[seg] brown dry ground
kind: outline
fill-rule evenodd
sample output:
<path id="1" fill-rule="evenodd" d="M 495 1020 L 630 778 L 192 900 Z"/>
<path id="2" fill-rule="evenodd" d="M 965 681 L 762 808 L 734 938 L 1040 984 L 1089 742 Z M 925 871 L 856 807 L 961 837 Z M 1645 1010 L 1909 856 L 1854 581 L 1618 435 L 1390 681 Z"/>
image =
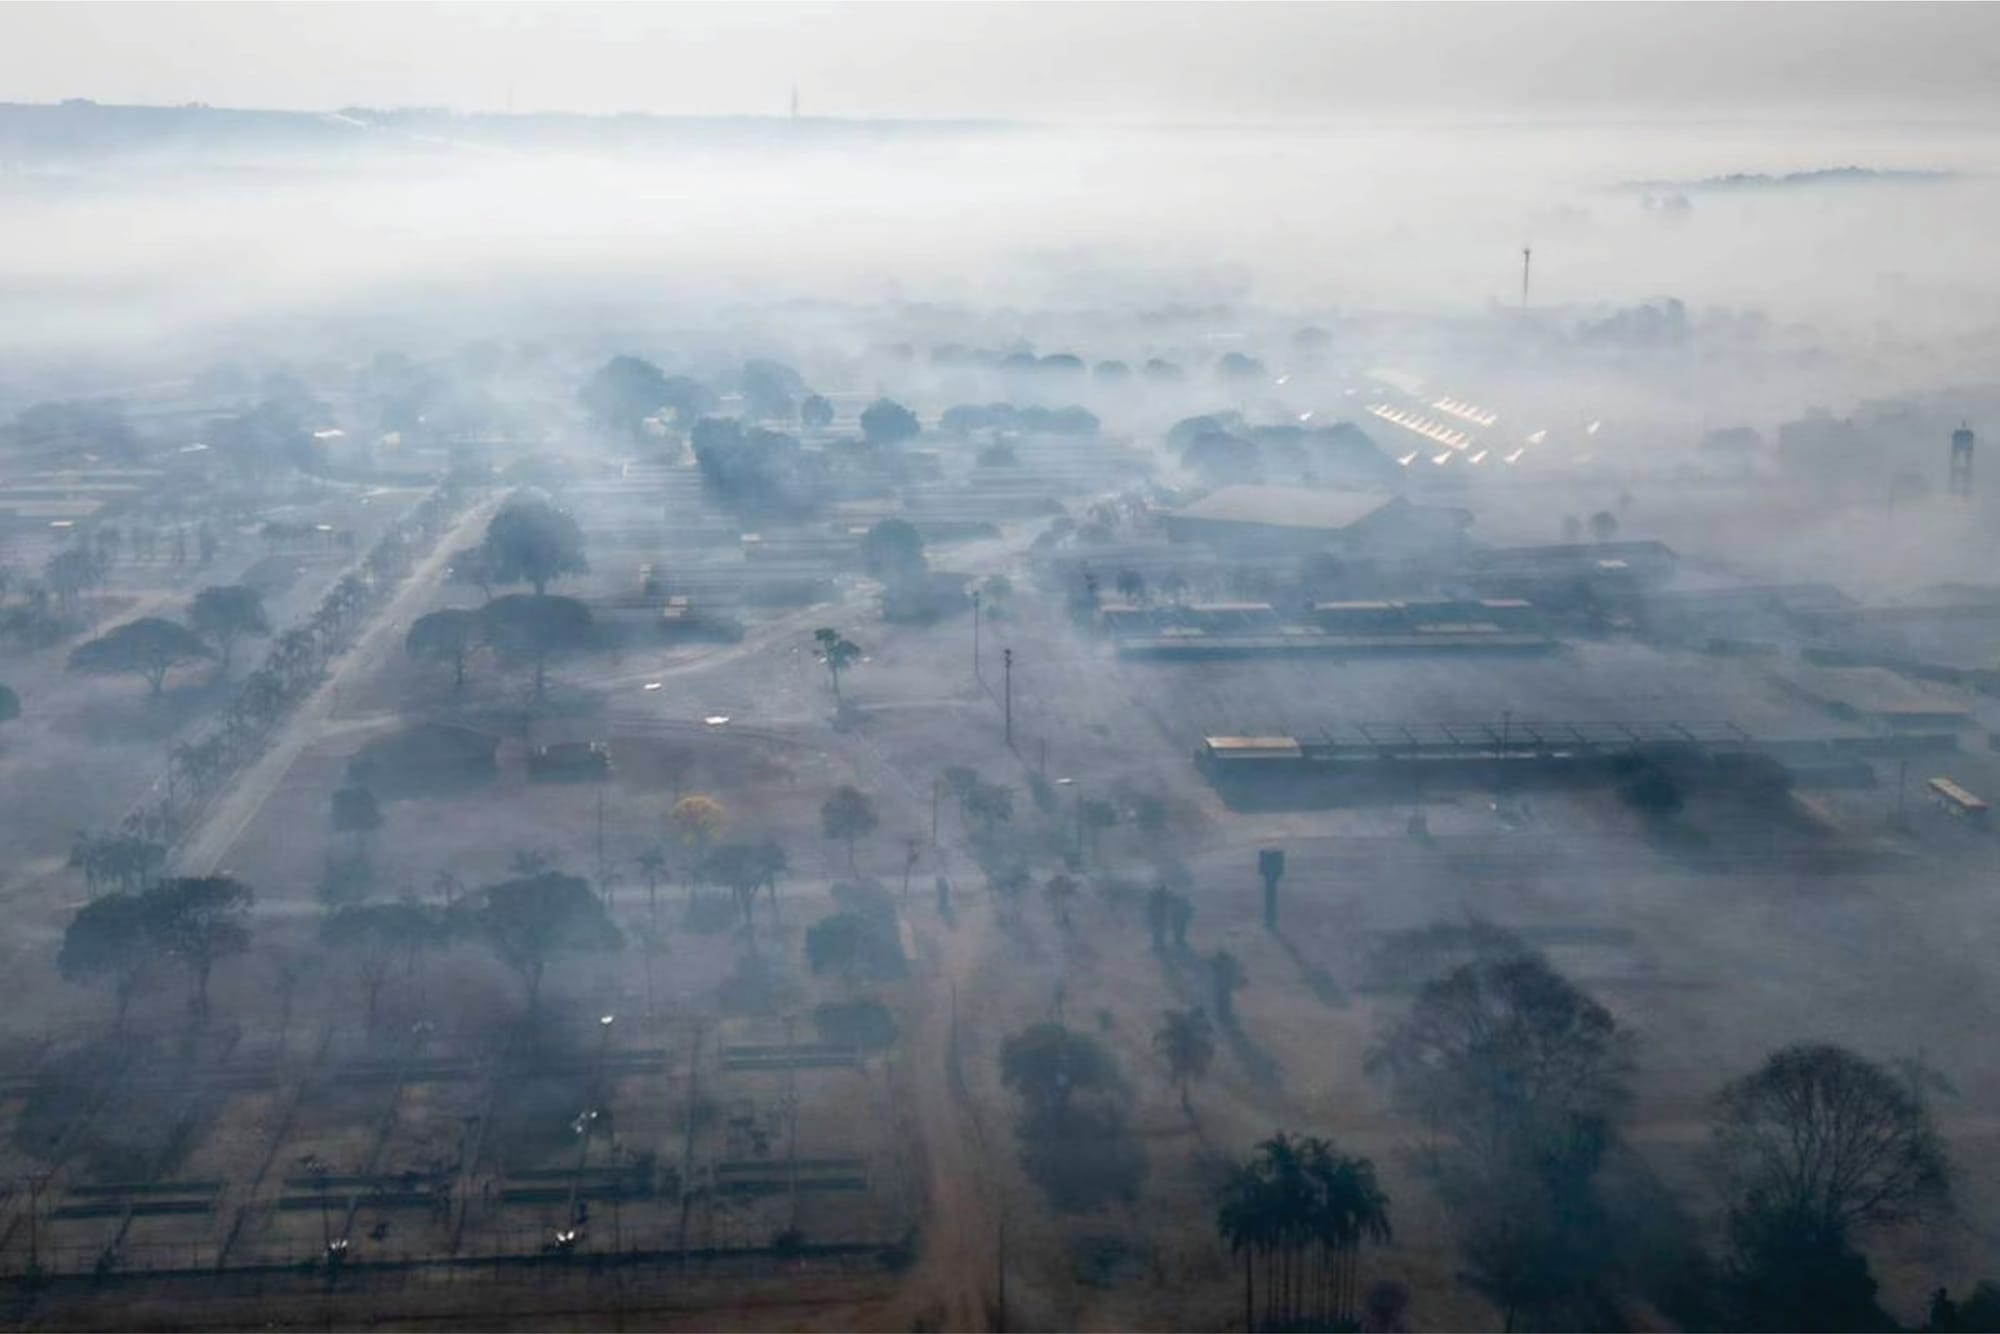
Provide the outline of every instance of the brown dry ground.
<path id="1" fill-rule="evenodd" d="M 2000 1272 L 2000 1183 L 1992 1147 L 2000 1068 L 1985 1037 L 1999 1014 L 1987 845 L 1939 828 L 1891 843 L 1864 807 L 1846 808 L 1849 833 L 1815 836 L 1702 805 L 1688 815 L 1725 859 L 1702 867 L 1648 841 L 1614 802 L 1548 794 L 1525 829 L 1505 828 L 1481 793 L 1433 793 L 1431 843 L 1402 836 L 1403 806 L 1249 816 L 1226 811 L 1188 765 L 1171 694 L 1138 708 L 1131 674 L 1025 593 L 1013 620 L 988 625 L 983 689 L 969 679 L 969 627 L 888 628 L 859 588 L 844 603 L 777 620 L 738 647 L 647 652 L 565 666 L 553 702 L 567 721 L 514 728 L 523 686 L 481 663 L 469 703 L 393 653 L 353 683 L 224 861 L 260 891 L 258 952 L 217 975 L 216 1013 L 234 1025 L 230 1061 L 280 1067 L 399 1050 L 418 1020 L 433 1024 L 422 1051 L 476 1062 L 472 1081 L 404 1093 L 377 1164 L 419 1163 L 451 1154 L 470 1108 L 519 1106 L 522 1126 L 508 1166 L 561 1160 L 542 1139 L 580 1098 L 576 1087 L 494 1083 L 493 1054 L 520 1003 L 510 977 L 467 946 L 388 982 L 383 1036 L 363 1033 L 348 970 L 331 960 L 304 974 L 287 1027 L 273 1010 L 276 947 L 309 935 L 328 833 L 326 804 L 350 754 L 409 707 L 503 718 L 502 774 L 489 791 L 392 803 L 373 854 L 382 887 L 427 897 L 439 870 L 489 884 L 527 847 L 582 875 L 597 867 L 600 792 L 604 857 L 624 875 L 615 911 L 635 934 L 649 916 L 632 858 L 660 840 L 675 791 L 708 791 L 729 809 L 731 833 L 780 837 L 793 858 L 776 913 L 760 907 L 755 952 L 772 969 L 761 997 L 740 986 L 747 941 L 689 923 L 683 884 L 663 891 L 664 946 L 563 963 L 550 974 L 550 1008 L 584 1051 L 596 1014 L 616 1013 L 615 1050 L 659 1052 L 656 1065 L 620 1080 L 611 1105 L 623 1149 L 682 1157 L 692 1068 L 722 1111 L 696 1133 L 693 1164 L 754 1152 L 731 1140 L 730 1115 L 783 1125 L 786 1079 L 714 1069 L 719 1043 L 779 1040 L 783 1018 L 851 990 L 804 967 L 802 935 L 851 872 L 818 828 L 819 801 L 842 781 L 874 794 L 883 825 L 860 849 L 858 869 L 900 900 L 907 838 L 921 851 L 903 918 L 915 965 L 909 981 L 875 989 L 900 1017 L 902 1042 L 864 1070 L 799 1076 L 800 1156 L 853 1155 L 869 1163 L 870 1190 L 801 1213 L 808 1239 L 890 1239 L 915 1222 L 920 1246 L 913 1268 L 677 1273 L 361 1282 L 234 1293 L 226 1280 L 51 1293 L 18 1315 L 28 1324 L 307 1324 L 748 1328 L 977 1327 L 993 1320 L 1003 1222 L 1009 1324 L 1039 1327 L 1221 1327 L 1239 1318 L 1238 1278 L 1211 1231 L 1213 1168 L 1277 1128 L 1317 1133 L 1377 1159 L 1392 1197 L 1398 1240 L 1364 1265 L 1413 1288 L 1418 1329 L 1483 1327 L 1494 1315 L 1456 1282 L 1447 1222 L 1404 1159 L 1410 1138 L 1362 1067 L 1373 1033 L 1403 997 L 1362 991 L 1370 948 L 1385 932 L 1475 913 L 1527 932 L 1638 1036 L 1641 1077 L 1629 1138 L 1698 1213 L 1710 1208 L 1698 1162 L 1707 1097 L 1782 1042 L 1832 1036 L 1879 1057 L 1920 1054 L 1957 1084 L 1938 1106 L 1961 1176 L 1957 1216 L 1877 1243 L 1873 1251 L 1891 1311 L 1915 1320 L 1929 1286 Z M 1084 1217 L 1055 1216 L 1019 1168 L 996 1058 L 1002 1036 L 1051 1013 L 1061 981 L 1065 1017 L 1110 1045 L 1130 1080 L 1149 1169 L 1139 1201 Z M 1121 827 L 1105 835 L 1071 931 L 1060 930 L 1036 894 L 1010 915 L 984 891 L 948 798 L 931 848 L 931 782 L 955 762 L 1016 785 L 1024 847 L 1068 836 L 1069 810 L 1036 817 L 1024 786 L 1031 765 L 1093 793 L 1133 781 L 1166 793 L 1182 813 L 1163 837 Z M 1169 857 L 1195 873 L 1198 949 L 1230 948 L 1248 968 L 1240 1022 L 1184 1115 L 1149 1050 L 1161 1009 L 1206 1000 L 1199 972 L 1149 949 L 1140 902 L 1111 882 L 1143 883 Z M 277 1089 L 205 1099 L 199 1139 L 179 1173 L 247 1180 L 311 1153 L 344 1166 L 373 1153 L 388 1090 L 324 1090 L 286 1126 Z M 68 1041 L 103 1027 L 105 999 L 60 984 L 48 965 L 55 914 L 38 914 L 9 980 L 40 1028 Z M 607 785 L 543 786 L 526 780 L 521 745 L 558 734 L 609 739 L 616 767 Z M 837 624 L 870 652 L 847 682 L 861 721 L 839 731 L 806 637 L 814 623 Z M 553 1223 L 533 1210 L 481 1206 L 470 1213 L 467 1250 L 523 1244 Z M 1290 849 L 1282 939 L 1257 925 L 1256 847 Z M 176 982 L 163 978 L 140 1005 L 133 1028 L 166 1051 L 186 1028 Z M 787 1217 L 770 1203 L 691 1222 L 697 1237 L 765 1242 Z M 1078 1247 L 1108 1236 L 1131 1256 L 1108 1282 L 1078 1273 Z M 1007 749 L 994 693 L 1003 646 L 1015 648 L 1015 750 Z M 311 1250 L 321 1221 L 309 1212 L 252 1241 L 276 1253 Z M 679 1233 L 680 1217 L 630 1208 L 619 1222 L 641 1244 Z M 448 1244 L 399 1216 L 381 1247 L 406 1254 Z M 27 1173 L 19 1098 L 7 1101 L 6 1175 Z M 953 882 L 955 915 L 940 915 L 929 887 L 939 873 Z M 1867 871 L 1837 869 L 1861 850 L 1880 854 Z M 116 1116 L 145 1115 L 129 1092 Z"/>

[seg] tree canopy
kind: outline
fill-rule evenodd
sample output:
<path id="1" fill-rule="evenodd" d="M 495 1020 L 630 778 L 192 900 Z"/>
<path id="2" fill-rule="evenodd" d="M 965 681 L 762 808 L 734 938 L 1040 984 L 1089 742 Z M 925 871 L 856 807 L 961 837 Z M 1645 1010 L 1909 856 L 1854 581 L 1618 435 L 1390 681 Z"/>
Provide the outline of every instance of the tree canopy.
<path id="1" fill-rule="evenodd" d="M 166 675 L 177 665 L 214 656 L 199 636 L 179 623 L 155 617 L 143 617 L 122 624 L 74 649 L 68 659 L 69 670 L 86 674 L 133 674 L 145 677 L 154 696 L 161 692 Z"/>
<path id="2" fill-rule="evenodd" d="M 191 1006 L 199 1015 L 208 1012 L 208 981 L 215 963 L 246 951 L 249 943 L 248 916 L 255 897 L 248 887 L 225 875 L 170 879 L 144 893 L 142 900 L 161 950 L 189 970 L 195 983 Z"/>
<path id="3" fill-rule="evenodd" d="M 188 620 L 195 631 L 212 641 L 221 649 L 224 670 L 228 666 L 236 639 L 245 636 L 269 634 L 270 627 L 260 595 L 255 589 L 242 585 L 219 585 L 202 589 L 189 605 Z"/>
<path id="4" fill-rule="evenodd" d="M 915 414 L 898 402 L 887 398 L 878 398 L 867 406 L 860 415 L 860 423 L 864 437 L 871 445 L 893 446 L 915 438 L 921 433 L 921 425 Z"/>
<path id="5" fill-rule="evenodd" d="M 551 658 L 586 648 L 593 640 L 594 624 L 589 608 L 577 599 L 543 594 L 509 594 L 486 603 L 479 613 L 488 639 L 506 658 L 533 663 L 535 673 L 534 694 L 539 699 L 545 692 L 546 665 Z"/>
<path id="6" fill-rule="evenodd" d="M 890 518 L 879 521 L 868 530 L 862 545 L 864 565 L 870 575 L 886 583 L 900 583 L 921 577 L 927 569 L 924 542 L 916 527 L 904 519 Z"/>
<path id="7" fill-rule="evenodd" d="M 1002 1083 L 1022 1098 L 1031 1115 L 1055 1115 L 1065 1111 L 1076 1095 L 1117 1091 L 1121 1082 L 1113 1057 L 1096 1039 L 1052 1021 L 1039 1023 L 1003 1039 L 1001 1054 Z"/>
<path id="8" fill-rule="evenodd" d="M 554 579 L 588 570 L 581 531 L 574 517 L 543 496 L 519 492 L 507 500 L 488 525 L 482 545 L 493 581 L 500 583 L 530 583 L 539 596 Z"/>
<path id="9" fill-rule="evenodd" d="M 464 686 L 466 657 L 476 648 L 482 637 L 483 622 L 479 612 L 462 609 L 443 609 L 418 618 L 411 626 L 405 641 L 406 652 L 412 657 L 437 662 L 449 662 L 453 665 L 455 690 Z"/>
<path id="10" fill-rule="evenodd" d="M 668 404 L 673 391 L 658 367 L 638 357 L 620 354 L 612 358 L 591 375 L 578 392 L 579 401 L 589 413 L 608 429 L 636 435 L 644 419 Z"/>
<path id="11" fill-rule="evenodd" d="M 1357 1286 L 1356 1258 L 1363 1242 L 1385 1242 L 1391 1237 L 1388 1202 L 1369 1159 L 1342 1155 L 1326 1140 L 1280 1134 L 1259 1144 L 1251 1161 L 1233 1169 L 1222 1191 L 1216 1226 L 1231 1250 L 1245 1259 L 1246 1328 L 1299 1329 L 1356 1328 Z M 1256 1319 L 1256 1270 L 1264 1274 L 1263 1320 Z"/>
<path id="12" fill-rule="evenodd" d="M 622 943 L 622 935 L 587 882 L 575 876 L 547 871 L 495 884 L 462 904 L 471 913 L 476 932 L 498 959 L 521 979 L 530 1011 L 537 1009 L 546 967 L 560 953 L 614 949 Z"/>
<path id="13" fill-rule="evenodd" d="M 1866 1224 L 1893 1223 L 1946 1200 L 1948 1171 L 1944 1148 L 1921 1101 L 1906 1082 L 1843 1047 L 1822 1044 L 1787 1047 L 1771 1055 L 1759 1069 L 1729 1084 L 1718 1097 L 1712 1140 L 1724 1173 L 1741 1205 L 1842 1231 Z"/>
<path id="14" fill-rule="evenodd" d="M 66 929 L 56 963 L 63 979 L 82 985 L 104 980 L 112 985 L 117 1001 L 117 1015 L 121 1026 L 133 994 L 147 967 L 157 956 L 157 938 L 147 904 L 137 894 L 115 893 L 98 897 L 79 908 Z"/>
<path id="15" fill-rule="evenodd" d="M 851 785 L 842 785 L 835 790 L 822 805 L 821 813 L 823 830 L 827 839 L 844 841 L 847 845 L 850 869 L 853 865 L 855 843 L 858 838 L 874 831 L 880 823 L 873 802 L 867 795 Z"/>

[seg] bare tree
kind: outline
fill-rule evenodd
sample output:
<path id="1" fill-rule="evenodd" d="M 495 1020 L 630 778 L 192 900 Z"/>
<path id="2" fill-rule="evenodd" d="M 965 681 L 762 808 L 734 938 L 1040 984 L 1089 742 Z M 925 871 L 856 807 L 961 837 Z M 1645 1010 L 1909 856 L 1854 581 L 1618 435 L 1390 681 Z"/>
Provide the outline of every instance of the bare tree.
<path id="1" fill-rule="evenodd" d="M 1729 1084 L 1718 1097 L 1713 1139 L 1726 1180 L 1739 1206 L 1810 1221 L 1842 1233 L 1862 1225 L 1896 1223 L 1944 1202 L 1949 1192 L 1946 1154 L 1920 1098 L 1904 1081 L 1847 1049 L 1830 1045 L 1799 1045 L 1774 1052 L 1758 1070 Z"/>

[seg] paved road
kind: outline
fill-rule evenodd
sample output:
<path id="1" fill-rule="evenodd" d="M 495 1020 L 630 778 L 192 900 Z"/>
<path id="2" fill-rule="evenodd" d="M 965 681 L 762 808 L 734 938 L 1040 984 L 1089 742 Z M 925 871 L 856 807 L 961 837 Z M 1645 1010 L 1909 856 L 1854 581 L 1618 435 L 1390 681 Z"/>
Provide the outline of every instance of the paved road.
<path id="1" fill-rule="evenodd" d="M 180 875 L 214 874 L 302 752 L 324 734 L 344 684 L 372 672 L 385 654 L 398 648 L 407 623 L 432 600 L 452 554 L 470 542 L 500 502 L 496 498 L 474 507 L 440 540 L 356 642 L 336 662 L 324 682 L 291 715 L 270 747 L 209 810 L 201 825 L 186 838 L 176 859 Z"/>

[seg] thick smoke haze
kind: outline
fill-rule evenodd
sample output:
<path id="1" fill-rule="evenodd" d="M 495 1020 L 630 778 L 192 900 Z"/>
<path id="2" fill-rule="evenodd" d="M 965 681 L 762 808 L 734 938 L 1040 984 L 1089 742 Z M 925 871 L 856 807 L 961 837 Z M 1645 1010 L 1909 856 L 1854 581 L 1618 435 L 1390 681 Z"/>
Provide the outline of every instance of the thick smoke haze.
<path id="1" fill-rule="evenodd" d="M 19 1328 L 1553 1329 L 2000 1329 L 2000 986 L 1990 803 L 2000 799 L 2000 79 L 2000 8 L 1928 5 L 0 5 L 0 1066 L 0 1315 Z"/>

